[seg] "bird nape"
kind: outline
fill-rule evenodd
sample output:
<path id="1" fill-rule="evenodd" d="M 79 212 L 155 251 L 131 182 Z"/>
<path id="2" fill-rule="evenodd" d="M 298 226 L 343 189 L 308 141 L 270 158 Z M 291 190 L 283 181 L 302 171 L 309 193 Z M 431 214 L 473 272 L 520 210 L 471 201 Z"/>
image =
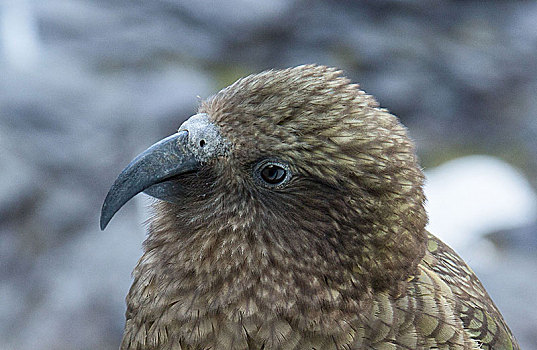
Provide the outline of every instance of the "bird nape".
<path id="1" fill-rule="evenodd" d="M 198 113 L 182 124 L 177 133 L 155 144 L 132 161 L 114 183 L 103 204 L 100 227 L 104 229 L 114 214 L 132 197 L 142 191 L 156 198 L 143 255 L 133 273 L 134 281 L 127 297 L 126 326 L 120 349 L 520 349 L 503 318 L 471 269 L 447 246 L 424 229 L 428 219 L 424 208 L 423 177 L 411 142 L 399 121 L 337 70 L 323 66 L 307 65 L 283 70 L 272 70 L 243 78 L 201 103 Z"/>

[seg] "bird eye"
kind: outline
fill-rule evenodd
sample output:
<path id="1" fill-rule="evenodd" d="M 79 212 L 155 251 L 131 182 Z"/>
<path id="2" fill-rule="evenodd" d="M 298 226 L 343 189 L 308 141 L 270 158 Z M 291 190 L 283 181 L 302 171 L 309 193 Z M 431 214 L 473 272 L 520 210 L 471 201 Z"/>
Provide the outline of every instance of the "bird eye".
<path id="1" fill-rule="evenodd" d="M 286 173 L 285 169 L 273 164 L 268 164 L 270 165 L 265 166 L 261 172 L 261 176 L 263 180 L 270 184 L 277 184 L 281 182 L 285 179 Z"/>
<path id="2" fill-rule="evenodd" d="M 256 165 L 254 171 L 254 176 L 259 184 L 271 188 L 280 187 L 290 180 L 291 174 L 289 168 L 287 164 L 280 161 L 272 160 L 263 160 Z"/>

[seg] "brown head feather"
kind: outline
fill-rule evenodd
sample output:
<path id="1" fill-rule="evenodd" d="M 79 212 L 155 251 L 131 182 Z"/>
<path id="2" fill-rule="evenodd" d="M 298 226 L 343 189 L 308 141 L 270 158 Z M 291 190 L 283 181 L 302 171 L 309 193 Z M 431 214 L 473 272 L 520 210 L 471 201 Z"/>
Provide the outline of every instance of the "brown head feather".
<path id="1" fill-rule="evenodd" d="M 393 296 L 398 294 L 425 254 L 426 218 L 422 188 L 423 177 L 405 129 L 394 116 L 379 107 L 376 101 L 342 76 L 340 71 L 322 66 L 307 65 L 278 71 L 268 71 L 241 79 L 202 103 L 200 112 L 207 113 L 231 145 L 228 154 L 206 165 L 199 173 L 186 176 L 183 182 L 187 190 L 182 202 L 173 204 L 162 202 L 156 204 L 143 257 L 135 272 L 136 279 L 129 296 L 128 318 L 133 322 L 151 319 L 164 325 L 186 323 L 196 314 L 257 319 L 269 319 L 278 315 L 308 333 L 325 329 L 329 333 L 343 326 L 340 321 L 359 317 L 361 309 L 371 306 L 374 293 L 385 292 Z M 257 185 L 251 174 L 255 164 L 266 157 L 288 162 L 293 177 L 285 187 L 270 189 Z M 154 298 L 144 298 L 143 293 L 154 293 Z M 126 335 L 127 341 L 136 335 Z M 177 301 L 170 307 L 169 300 Z"/>
<path id="2" fill-rule="evenodd" d="M 169 269 L 178 268 L 178 273 L 206 283 L 195 288 L 201 293 L 215 293 L 214 303 L 226 303 L 250 293 L 261 308 L 316 309 L 312 303 L 333 305 L 336 310 L 349 297 L 395 287 L 413 273 L 424 252 L 426 215 L 423 207 L 422 174 L 417 164 L 413 147 L 403 126 L 371 97 L 342 77 L 340 71 L 322 66 L 301 66 L 296 68 L 266 72 L 241 79 L 203 103 L 199 112 L 208 113 L 232 146 L 228 156 L 207 165 L 206 169 L 186 182 L 191 190 L 183 204 L 158 203 L 146 247 L 146 251 L 161 250 L 159 257 Z M 274 190 L 258 187 L 251 175 L 255 162 L 268 157 L 287 161 L 294 176 L 286 187 Z M 328 300 L 328 289 L 337 290 L 342 296 L 337 300 Z"/>

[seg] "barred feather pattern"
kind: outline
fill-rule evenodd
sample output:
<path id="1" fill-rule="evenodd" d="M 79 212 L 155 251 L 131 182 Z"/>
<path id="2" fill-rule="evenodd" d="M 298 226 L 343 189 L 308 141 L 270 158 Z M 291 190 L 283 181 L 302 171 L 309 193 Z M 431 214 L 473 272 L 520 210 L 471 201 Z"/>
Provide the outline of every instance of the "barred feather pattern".
<path id="1" fill-rule="evenodd" d="M 121 349 L 137 349 L 141 350 L 164 349 L 204 350 L 215 349 L 262 349 L 266 350 L 303 349 L 380 349 L 386 350 L 407 349 L 450 349 L 471 350 L 475 349 L 518 350 L 518 346 L 499 312 L 473 272 L 451 249 L 429 233 L 428 251 L 418 268 L 418 273 L 408 279 L 401 294 L 395 295 L 385 292 L 374 295 L 364 308 L 364 312 L 340 320 L 338 329 L 309 332 L 303 325 L 290 318 L 259 316 L 255 305 L 245 302 L 238 311 L 223 310 L 218 314 L 204 313 L 193 299 L 190 305 L 180 301 L 168 301 L 155 310 L 161 311 L 141 319 L 133 312 L 154 299 L 156 275 L 148 279 L 148 275 L 141 273 L 144 269 L 143 259 L 135 272 L 135 281 L 128 298 L 129 310 L 127 314 L 126 330 Z"/>
<path id="2" fill-rule="evenodd" d="M 202 103 L 200 112 L 207 113 L 231 145 L 229 154 L 205 165 L 195 174 L 186 174 L 180 179 L 185 193 L 176 203 L 157 202 L 149 227 L 149 235 L 144 245 L 145 252 L 134 271 L 134 281 L 127 298 L 126 324 L 121 350 L 178 350 L 255 349 L 266 350 L 383 349 L 456 349 L 519 350 L 516 342 L 496 307 L 473 272 L 451 249 L 425 230 L 427 218 L 423 203 L 423 176 L 405 128 L 389 113 L 335 69 L 310 65 L 279 71 L 270 71 L 244 78 Z M 265 157 L 275 157 L 288 163 L 294 176 L 287 187 L 276 190 L 261 188 L 251 178 L 252 165 Z"/>

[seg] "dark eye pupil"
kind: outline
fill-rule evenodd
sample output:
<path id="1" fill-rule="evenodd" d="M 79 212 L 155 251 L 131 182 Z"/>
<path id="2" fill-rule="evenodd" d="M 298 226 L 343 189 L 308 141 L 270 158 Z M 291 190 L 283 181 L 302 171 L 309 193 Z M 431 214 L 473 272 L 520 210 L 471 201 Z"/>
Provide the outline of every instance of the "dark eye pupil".
<path id="1" fill-rule="evenodd" d="M 261 176 L 263 180 L 270 184 L 277 184 L 281 182 L 285 179 L 286 173 L 285 169 L 276 165 L 271 164 L 264 167 L 264 168 L 261 172 Z"/>

